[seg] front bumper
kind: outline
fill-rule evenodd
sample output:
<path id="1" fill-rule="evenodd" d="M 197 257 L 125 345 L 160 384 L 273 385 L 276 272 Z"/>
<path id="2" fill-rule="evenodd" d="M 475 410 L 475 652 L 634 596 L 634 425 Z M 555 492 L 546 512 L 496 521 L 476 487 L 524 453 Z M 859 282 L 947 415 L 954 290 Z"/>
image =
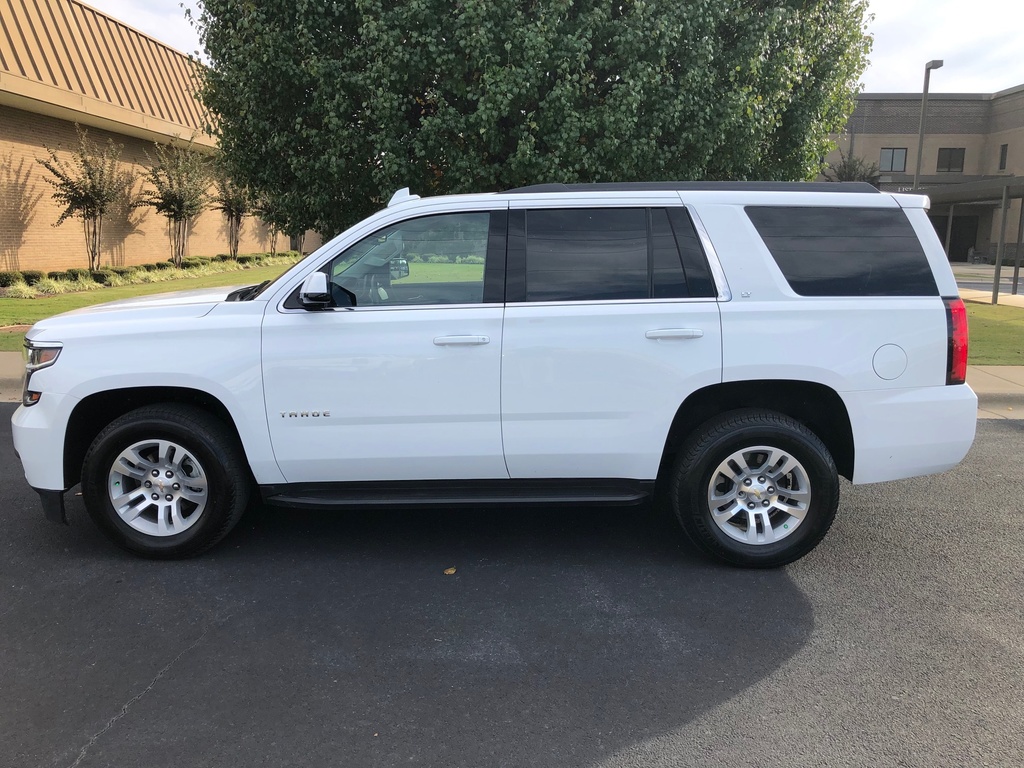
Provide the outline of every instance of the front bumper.
<path id="1" fill-rule="evenodd" d="M 28 484 L 39 492 L 52 491 L 64 492 L 69 486 L 64 476 L 65 433 L 72 412 L 79 400 L 72 396 L 47 392 L 42 396 L 39 402 L 29 407 L 21 406 L 16 410 L 12 418 L 12 433 L 15 450 L 20 458 Z M 77 477 L 70 484 L 77 482 Z"/>

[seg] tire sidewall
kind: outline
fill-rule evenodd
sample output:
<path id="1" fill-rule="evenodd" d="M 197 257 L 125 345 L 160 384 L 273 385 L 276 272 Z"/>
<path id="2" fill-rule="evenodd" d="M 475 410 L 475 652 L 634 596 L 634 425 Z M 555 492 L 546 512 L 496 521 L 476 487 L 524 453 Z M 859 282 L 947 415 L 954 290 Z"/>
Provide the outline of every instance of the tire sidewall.
<path id="1" fill-rule="evenodd" d="M 230 517 L 232 506 L 232 480 L 228 475 L 218 454 L 218 439 L 206 431 L 161 418 L 142 417 L 132 421 L 125 417 L 111 425 L 97 437 L 85 460 L 82 479 L 83 495 L 88 512 L 95 522 L 122 547 L 138 554 L 156 557 L 182 557 L 204 549 L 203 542 L 218 535 Z M 199 520 L 181 533 L 165 537 L 151 536 L 136 530 L 123 521 L 113 508 L 108 491 L 108 476 L 114 461 L 123 450 L 134 443 L 153 439 L 167 439 L 184 447 L 197 458 L 207 478 L 209 498 Z"/>
<path id="2" fill-rule="evenodd" d="M 680 493 L 675 494 L 676 514 L 688 535 L 713 554 L 737 565 L 771 567 L 791 562 L 806 554 L 822 539 L 832 523 L 838 501 L 838 479 L 834 463 L 824 446 L 810 433 L 806 434 L 794 424 L 787 426 L 766 424 L 762 426 L 746 426 L 717 436 L 705 447 L 701 456 L 680 477 Z M 771 544 L 753 545 L 737 541 L 721 530 L 713 518 L 707 499 L 707 489 L 714 473 L 725 458 L 737 451 L 759 445 L 771 446 L 789 452 L 805 468 L 812 496 L 806 515 L 796 530 L 781 540 Z"/>

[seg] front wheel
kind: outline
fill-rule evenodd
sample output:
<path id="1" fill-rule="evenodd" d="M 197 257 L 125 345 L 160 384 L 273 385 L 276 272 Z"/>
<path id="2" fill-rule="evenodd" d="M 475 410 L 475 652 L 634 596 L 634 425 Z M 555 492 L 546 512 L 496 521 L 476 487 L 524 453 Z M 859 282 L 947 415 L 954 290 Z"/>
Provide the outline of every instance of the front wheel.
<path id="1" fill-rule="evenodd" d="M 835 464 L 825 444 L 805 426 L 784 415 L 770 411 L 748 410 L 726 413 L 705 423 L 686 441 L 676 460 L 671 483 L 671 496 L 677 518 L 689 538 L 704 551 L 731 564 L 747 567 L 778 567 L 798 559 L 815 547 L 827 533 L 838 508 L 839 486 Z"/>
<path id="2" fill-rule="evenodd" d="M 82 488 L 86 508 L 96 524 L 118 545 L 141 556 L 163 559 L 189 557 L 202 553 L 223 538 L 237 522 L 247 506 L 251 483 L 250 474 L 235 436 L 216 418 L 200 409 L 174 404 L 141 407 L 120 417 L 100 432 L 89 449 L 83 465 Z"/>

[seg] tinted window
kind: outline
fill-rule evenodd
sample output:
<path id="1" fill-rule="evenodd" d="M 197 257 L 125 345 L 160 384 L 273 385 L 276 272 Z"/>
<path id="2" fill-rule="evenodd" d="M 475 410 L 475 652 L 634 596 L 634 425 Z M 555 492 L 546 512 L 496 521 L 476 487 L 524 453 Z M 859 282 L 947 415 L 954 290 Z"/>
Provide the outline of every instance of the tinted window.
<path id="1" fill-rule="evenodd" d="M 685 298 L 689 296 L 686 283 L 686 276 L 667 213 L 664 209 L 655 209 L 651 211 L 652 275 L 652 288 L 651 297 L 656 298 Z"/>
<path id="2" fill-rule="evenodd" d="M 938 291 L 929 264 L 914 230 L 902 210 L 816 207 L 747 207 L 746 212 L 793 290 L 804 296 L 934 296 Z"/>
<path id="3" fill-rule="evenodd" d="M 711 279 L 707 260 L 688 212 L 682 208 L 671 208 L 666 212 L 671 222 L 680 255 L 683 263 L 690 297 L 715 297 L 717 292 Z"/>
<path id="4" fill-rule="evenodd" d="M 526 282 L 525 301 L 559 301 L 649 298 L 648 273 L 647 214 L 645 209 L 603 209 L 533 210 L 528 213 L 526 223 Z"/>

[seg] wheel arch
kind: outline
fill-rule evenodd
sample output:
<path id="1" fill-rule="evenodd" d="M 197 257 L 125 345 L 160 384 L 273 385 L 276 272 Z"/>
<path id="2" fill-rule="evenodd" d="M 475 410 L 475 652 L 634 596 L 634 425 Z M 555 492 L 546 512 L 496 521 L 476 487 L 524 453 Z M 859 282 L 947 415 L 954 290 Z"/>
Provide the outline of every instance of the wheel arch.
<path id="1" fill-rule="evenodd" d="M 72 487 L 80 480 L 83 463 L 86 453 L 100 431 L 116 418 L 139 407 L 164 403 L 175 403 L 194 406 L 212 414 L 230 430 L 244 454 L 244 445 L 230 411 L 219 399 L 207 392 L 186 387 L 164 386 L 143 386 L 108 390 L 92 394 L 82 399 L 74 408 L 69 418 L 65 434 L 63 468 L 65 487 Z"/>
<path id="2" fill-rule="evenodd" d="M 659 475 L 659 484 L 683 441 L 698 427 L 710 419 L 723 413 L 743 408 L 757 408 L 781 413 L 803 424 L 822 440 L 833 457 L 839 474 L 848 479 L 852 479 L 854 468 L 854 445 L 852 427 L 848 411 L 842 399 L 834 389 L 820 383 L 790 380 L 747 380 L 734 382 L 725 382 L 708 386 L 691 393 L 677 410 L 666 439 Z"/>

